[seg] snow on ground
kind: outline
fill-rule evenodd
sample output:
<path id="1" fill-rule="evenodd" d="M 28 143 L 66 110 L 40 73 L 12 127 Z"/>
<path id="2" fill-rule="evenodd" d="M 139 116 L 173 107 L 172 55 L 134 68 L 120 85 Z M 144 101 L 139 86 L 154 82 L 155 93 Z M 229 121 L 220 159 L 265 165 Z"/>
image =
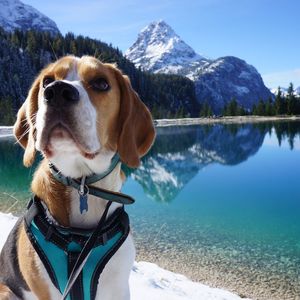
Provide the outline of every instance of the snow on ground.
<path id="1" fill-rule="evenodd" d="M 10 231 L 13 227 L 17 219 L 17 218 L 13 216 L 10 214 L 5 214 L 0 212 L 0 226 L 1 230 L 0 239 L 0 249 L 2 249 L 2 247 Z"/>
<path id="2" fill-rule="evenodd" d="M 180 300 L 237 300 L 241 299 L 240 297 L 222 289 L 217 289 L 198 283 L 193 282 L 186 278 L 185 276 L 173 273 L 163 269 L 154 264 L 146 262 L 136 262 L 133 267 L 131 274 L 130 280 L 131 300 Z M 0 213 L 0 227 L 2 232 L 0 236 L 0 249 L 1 249 L 10 231 L 16 222 L 17 218 L 9 214 Z"/>
<path id="3" fill-rule="evenodd" d="M 230 292 L 221 289 L 213 288 L 203 284 L 193 282 L 182 275 L 170 272 L 161 268 L 154 264 L 146 262 L 136 262 L 131 273 L 130 282 L 132 300 L 136 300 L 140 299 L 147 300 L 222 300 L 238 300 L 242 298 Z"/>

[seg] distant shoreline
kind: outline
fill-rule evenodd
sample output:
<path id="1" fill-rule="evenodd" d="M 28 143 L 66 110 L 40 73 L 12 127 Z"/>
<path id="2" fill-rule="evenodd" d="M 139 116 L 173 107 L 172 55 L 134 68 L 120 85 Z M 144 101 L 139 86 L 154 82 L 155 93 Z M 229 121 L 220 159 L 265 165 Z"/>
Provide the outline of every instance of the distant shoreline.
<path id="1" fill-rule="evenodd" d="M 254 123 L 276 121 L 300 121 L 300 116 L 231 116 L 225 117 L 215 117 L 207 118 L 209 117 L 201 118 L 193 118 L 171 119 L 158 119 L 154 120 L 155 126 L 158 127 L 172 126 L 181 125 L 190 125 L 213 124 L 217 123 L 228 124 L 233 124 Z M 8 137 L 13 135 L 13 126 L 0 126 L 0 137 Z"/>
<path id="2" fill-rule="evenodd" d="M 212 124 L 219 123 L 228 124 L 232 124 L 255 123 L 263 122 L 278 121 L 300 121 L 300 116 L 228 116 L 228 117 L 194 118 L 170 119 L 158 119 L 154 121 L 157 128 L 158 127 L 170 126 L 183 125 L 191 125 Z"/>
<path id="3" fill-rule="evenodd" d="M 12 136 L 13 134 L 13 126 L 0 126 L 0 138 Z"/>

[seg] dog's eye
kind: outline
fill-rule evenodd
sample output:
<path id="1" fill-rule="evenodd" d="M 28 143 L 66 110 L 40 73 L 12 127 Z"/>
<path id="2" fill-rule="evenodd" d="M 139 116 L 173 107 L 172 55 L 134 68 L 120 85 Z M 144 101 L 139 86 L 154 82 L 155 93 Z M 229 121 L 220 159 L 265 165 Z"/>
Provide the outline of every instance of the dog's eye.
<path id="1" fill-rule="evenodd" d="M 90 85 L 94 90 L 99 91 L 107 91 L 110 87 L 107 81 L 103 78 L 98 78 L 96 79 L 91 81 L 90 84 Z"/>
<path id="2" fill-rule="evenodd" d="M 52 77 L 48 77 L 50 76 L 46 77 L 43 79 L 43 87 L 46 88 L 47 86 L 48 85 L 54 81 L 54 78 Z"/>

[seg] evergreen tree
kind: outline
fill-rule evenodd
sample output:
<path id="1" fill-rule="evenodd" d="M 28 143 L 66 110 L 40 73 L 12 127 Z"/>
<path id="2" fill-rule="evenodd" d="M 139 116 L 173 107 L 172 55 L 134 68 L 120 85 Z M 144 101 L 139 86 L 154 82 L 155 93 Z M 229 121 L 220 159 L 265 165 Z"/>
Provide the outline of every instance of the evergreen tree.
<path id="1" fill-rule="evenodd" d="M 295 93 L 292 82 L 290 83 L 287 94 L 287 101 L 286 99 L 287 105 L 287 113 L 288 115 L 292 115 L 296 114 L 296 106 L 297 106 Z"/>
<path id="2" fill-rule="evenodd" d="M 297 98 L 296 96 L 296 105 L 295 112 L 296 110 L 296 115 L 300 115 L 300 97 L 299 94 Z"/>
<path id="3" fill-rule="evenodd" d="M 252 110 L 251 114 L 253 115 L 257 115 L 257 108 L 255 104 L 254 104 L 252 108 Z"/>
<path id="4" fill-rule="evenodd" d="M 273 104 L 272 98 L 270 97 L 266 103 L 265 106 L 265 114 L 268 116 L 273 116 L 275 114 Z"/>
<path id="5" fill-rule="evenodd" d="M 209 117 L 213 116 L 213 111 L 209 103 L 208 102 L 204 102 L 204 103 L 201 109 L 200 113 L 200 117 Z"/>
<path id="6" fill-rule="evenodd" d="M 12 33 L 11 37 L 11 41 L 14 46 L 19 47 L 20 45 L 20 43 L 18 35 L 15 31 L 14 33 Z"/>
<path id="7" fill-rule="evenodd" d="M 238 113 L 238 104 L 235 98 L 232 98 L 230 102 L 228 104 L 226 108 L 226 116 L 236 116 Z"/>
<path id="8" fill-rule="evenodd" d="M 160 111 L 158 106 L 156 105 L 158 104 L 154 104 L 151 109 L 151 113 L 154 119 L 159 119 L 160 117 Z"/>
<path id="9" fill-rule="evenodd" d="M 77 55 L 77 50 L 75 41 L 73 41 L 75 40 L 71 41 L 70 46 L 70 54 Z"/>
<path id="10" fill-rule="evenodd" d="M 203 104 L 200 112 L 200 117 L 207 117 L 209 114 L 210 107 L 208 103 L 207 102 L 203 102 L 205 103 Z"/>
<path id="11" fill-rule="evenodd" d="M 241 106 L 238 106 L 237 115 L 240 116 L 245 116 L 247 113 L 245 109 Z"/>
<path id="12" fill-rule="evenodd" d="M 175 116 L 175 118 L 179 119 L 180 118 L 184 118 L 185 116 L 186 115 L 183 107 L 181 107 L 178 111 Z"/>
<path id="13" fill-rule="evenodd" d="M 283 114 L 285 110 L 284 105 L 285 107 L 284 102 L 284 100 L 282 94 L 281 89 L 282 88 L 278 87 L 278 91 L 276 96 L 275 99 L 275 104 L 274 102 L 275 110 L 275 114 L 277 115 L 281 115 Z"/>
<path id="14" fill-rule="evenodd" d="M 226 116 L 227 110 L 227 105 L 226 103 L 223 107 L 221 114 L 222 116 Z"/>
<path id="15" fill-rule="evenodd" d="M 209 104 L 207 114 L 208 117 L 212 117 L 213 116 L 213 112 L 211 107 Z"/>
<path id="16" fill-rule="evenodd" d="M 256 114 L 260 116 L 262 116 L 266 115 L 266 109 L 264 101 L 261 98 L 257 106 L 256 110 Z"/>
<path id="17" fill-rule="evenodd" d="M 27 45 L 26 50 L 31 53 L 35 53 L 37 50 L 38 46 L 37 39 L 33 31 L 28 31 L 27 36 Z"/>
<path id="18" fill-rule="evenodd" d="M 7 98 L 11 99 L 13 112 L 16 112 L 24 100 L 33 81 L 38 72 L 46 65 L 67 54 L 74 54 L 79 56 L 86 55 L 96 56 L 104 62 L 116 63 L 119 68 L 127 75 L 129 76 L 133 87 L 148 107 L 153 108 L 156 116 L 161 118 L 166 117 L 167 114 L 172 117 L 179 116 L 181 117 L 190 116 L 194 117 L 199 115 L 200 106 L 196 98 L 194 83 L 187 78 L 178 75 L 152 74 L 144 72 L 140 69 L 135 68 L 134 64 L 125 58 L 119 49 L 113 48 L 107 44 L 97 40 L 69 33 L 64 36 L 60 35 L 52 36 L 45 32 L 27 31 L 29 32 L 16 31 L 12 33 L 7 33 L 0 28 L 0 82 L 5 83 L 0 86 L 0 101 Z"/>
<path id="19" fill-rule="evenodd" d="M 14 121 L 15 123 L 15 118 L 13 110 L 12 103 L 11 99 L 7 98 L 8 99 L 4 99 L 0 100 L 0 125 L 13 125 Z"/>

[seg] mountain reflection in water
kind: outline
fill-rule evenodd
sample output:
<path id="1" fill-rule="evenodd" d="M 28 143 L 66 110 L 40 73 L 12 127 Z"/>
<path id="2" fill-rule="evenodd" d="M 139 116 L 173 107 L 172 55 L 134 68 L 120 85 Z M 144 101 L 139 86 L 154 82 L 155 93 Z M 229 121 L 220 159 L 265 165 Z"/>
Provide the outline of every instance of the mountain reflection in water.
<path id="1" fill-rule="evenodd" d="M 265 135 L 272 132 L 273 127 L 280 145 L 282 140 L 287 138 L 291 149 L 293 149 L 294 140 L 300 131 L 300 126 L 299 122 L 291 122 L 289 123 L 282 123 L 238 124 L 232 124 L 226 125 L 222 124 L 195 126 L 157 127 L 157 135 L 155 143 L 151 150 L 143 160 L 142 166 L 136 170 L 126 170 L 127 175 L 131 175 L 143 188 L 145 193 L 151 198 L 157 201 L 164 202 L 169 202 L 173 200 L 190 180 L 202 169 L 210 164 L 217 163 L 224 165 L 236 165 L 245 161 L 250 157 L 256 154 L 263 143 Z"/>
<path id="2" fill-rule="evenodd" d="M 136 203 L 126 208 L 130 216 L 131 224 L 138 255 L 136 259 L 153 262 L 166 269 L 187 275 L 191 279 L 237 291 L 252 299 L 256 298 L 280 300 L 285 299 L 298 299 L 300 288 L 299 280 L 300 260 L 300 201 L 299 189 L 300 163 L 300 122 L 287 122 L 235 125 L 178 126 L 162 128 L 157 128 L 157 139 L 152 149 L 144 159 L 141 168 L 134 170 L 124 168 L 128 177 L 121 191 L 136 197 Z M 0 143 L 0 211 L 8 211 L 15 214 L 23 212 L 30 195 L 29 190 L 33 168 L 27 170 L 22 164 L 23 150 L 15 142 L 13 138 L 5 139 L 1 138 Z"/>
<path id="3" fill-rule="evenodd" d="M 124 167 L 127 176 L 130 176 L 139 183 L 150 198 L 160 202 L 171 202 L 190 180 L 203 168 L 214 163 L 225 165 L 236 165 L 245 161 L 259 150 L 264 140 L 265 135 L 273 129 L 280 145 L 283 140 L 287 139 L 292 150 L 294 142 L 300 132 L 300 122 L 278 122 L 276 123 L 244 124 L 234 124 L 226 125 L 222 124 L 193 126 L 176 126 L 156 128 L 157 134 L 156 140 L 150 152 L 143 158 L 143 162 L 140 168 L 133 170 Z M 35 166 L 27 170 L 22 164 L 23 150 L 20 146 L 16 145 L 15 140 L 11 138 L 0 138 L 0 201 L 13 201 L 14 198 L 7 197 L 7 193 L 22 201 L 28 199 L 30 182 Z M 39 160 L 37 158 L 36 166 Z"/>

